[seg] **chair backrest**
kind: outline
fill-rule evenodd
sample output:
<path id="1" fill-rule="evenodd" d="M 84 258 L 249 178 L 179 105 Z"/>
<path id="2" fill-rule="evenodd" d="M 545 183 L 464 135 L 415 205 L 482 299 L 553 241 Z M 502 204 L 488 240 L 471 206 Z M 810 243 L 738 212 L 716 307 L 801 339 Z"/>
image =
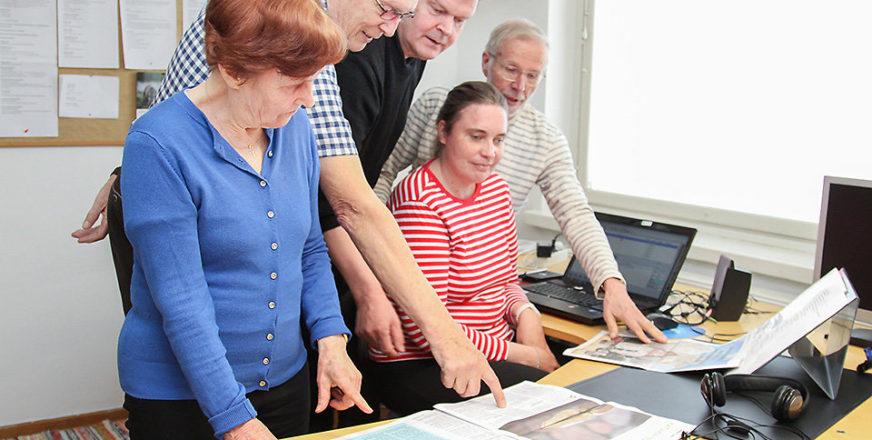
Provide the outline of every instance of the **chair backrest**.
<path id="1" fill-rule="evenodd" d="M 106 207 L 106 218 L 110 245 L 122 302 L 123 311 L 125 316 L 132 306 L 130 298 L 130 284 L 132 276 L 133 262 L 133 253 L 132 246 L 124 233 L 122 199 L 120 185 L 120 171 L 111 188 Z"/>

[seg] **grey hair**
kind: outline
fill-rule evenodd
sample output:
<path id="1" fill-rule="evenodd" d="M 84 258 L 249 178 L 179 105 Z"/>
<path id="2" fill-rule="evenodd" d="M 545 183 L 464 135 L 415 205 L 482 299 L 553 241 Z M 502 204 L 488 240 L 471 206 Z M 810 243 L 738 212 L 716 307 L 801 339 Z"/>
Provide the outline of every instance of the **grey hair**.
<path id="1" fill-rule="evenodd" d="M 531 21 L 526 19 L 517 19 L 507 21 L 502 23 L 492 30 L 489 40 L 486 46 L 485 51 L 494 57 L 498 55 L 502 44 L 504 41 L 517 38 L 525 40 L 538 42 L 544 45 L 548 50 L 549 44 L 545 32 L 537 25 Z"/>

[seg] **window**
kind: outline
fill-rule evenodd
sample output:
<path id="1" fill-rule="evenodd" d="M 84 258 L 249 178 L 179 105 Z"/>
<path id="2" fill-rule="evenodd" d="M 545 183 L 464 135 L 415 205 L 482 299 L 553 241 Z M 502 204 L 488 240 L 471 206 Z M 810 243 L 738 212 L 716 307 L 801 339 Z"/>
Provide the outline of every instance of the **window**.
<path id="1" fill-rule="evenodd" d="M 824 174 L 867 179 L 872 176 L 872 28 L 868 24 L 872 3 L 864 0 L 836 0 L 822 3 L 805 0 L 737 0 L 726 2 L 623 0 L 590 2 L 589 37 L 584 44 L 590 77 L 583 79 L 582 130 L 580 137 L 581 176 L 593 204 L 627 210 L 642 210 L 687 219 L 686 223 L 707 223 L 814 241 Z"/>

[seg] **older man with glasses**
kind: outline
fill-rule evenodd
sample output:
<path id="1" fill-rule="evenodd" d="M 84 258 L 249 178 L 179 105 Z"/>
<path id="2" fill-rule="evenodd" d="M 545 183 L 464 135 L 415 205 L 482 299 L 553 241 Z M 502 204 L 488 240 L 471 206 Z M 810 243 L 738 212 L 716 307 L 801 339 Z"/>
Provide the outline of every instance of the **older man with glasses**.
<path id="1" fill-rule="evenodd" d="M 361 51 L 350 54 L 335 66 L 343 104 L 343 113 L 349 121 L 363 171 L 370 186 L 375 185 L 381 168 L 402 132 L 415 90 L 423 74 L 427 60 L 433 59 L 453 44 L 460 34 L 466 21 L 475 11 L 478 0 L 420 0 L 413 13 L 404 14 L 395 34 L 370 43 Z M 397 315 L 392 307 L 384 302 L 385 292 L 378 278 L 370 269 L 346 231 L 340 225 L 340 219 L 322 194 L 320 201 L 321 223 L 334 267 L 343 316 L 357 338 L 349 344 L 351 357 L 366 376 L 370 360 L 366 353 L 368 343 L 381 350 L 391 353 L 402 350 L 403 336 Z M 370 421 L 372 416 L 356 411 L 345 411 L 339 415 L 340 426 Z M 371 387 L 372 381 L 364 380 L 363 394 L 369 401 L 377 405 L 378 390 Z M 322 164 L 344 159 L 340 157 L 322 158 Z M 317 417 L 312 428 L 326 425 L 325 421 Z M 379 7 L 388 7 L 381 0 Z"/>
<path id="2" fill-rule="evenodd" d="M 638 309 L 630 298 L 604 233 L 596 219 L 578 180 L 566 137 L 537 110 L 526 103 L 544 77 L 548 50 L 547 38 L 540 28 L 528 20 L 511 20 L 493 29 L 482 57 L 482 69 L 485 76 L 506 98 L 509 108 L 509 126 L 503 145 L 503 157 L 496 170 L 508 183 L 516 213 L 522 210 L 533 187 L 538 185 L 561 229 L 604 303 L 604 317 L 612 338 L 618 334 L 617 320 L 623 321 L 642 341 L 651 342 L 645 333 L 664 343 L 667 339 Z M 448 88 L 435 88 L 425 92 L 411 107 L 404 130 L 392 154 L 385 163 L 375 190 L 381 200 L 386 201 L 398 172 L 409 166 L 417 167 L 434 156 L 437 115 L 448 93 Z"/>
<path id="3" fill-rule="evenodd" d="M 485 359 L 454 322 L 415 262 L 410 251 L 391 214 L 374 194 L 363 173 L 349 124 L 342 114 L 342 102 L 333 66 L 327 66 L 315 79 L 313 89 L 314 105 L 307 110 L 318 144 L 321 166 L 320 187 L 336 214 L 337 218 L 386 292 L 399 302 L 421 328 L 433 347 L 434 355 L 443 370 L 443 384 L 465 397 L 479 394 L 482 380 L 492 390 L 498 406 L 505 406 L 505 398 L 498 380 Z M 347 34 L 349 50 L 360 51 L 371 41 L 384 35 L 392 36 L 403 18 L 412 18 L 417 0 L 324 0 L 321 4 Z M 109 194 L 117 175 L 117 170 L 100 191 L 81 229 L 71 234 L 81 242 L 95 242 L 104 238 L 109 227 L 119 281 L 125 303 L 129 305 L 129 278 L 132 266 L 132 252 L 124 234 L 120 215 L 95 225 L 100 214 L 105 213 Z M 186 31 L 176 49 L 157 98 L 158 102 L 185 88 L 199 84 L 208 76 L 203 45 L 203 12 Z M 446 13 L 442 3 L 456 0 L 425 0 L 430 12 L 442 16 Z M 445 41 L 418 41 L 422 50 L 434 51 Z M 426 32 L 417 38 L 423 39 L 436 35 Z M 126 273 L 127 283 L 122 280 Z"/>

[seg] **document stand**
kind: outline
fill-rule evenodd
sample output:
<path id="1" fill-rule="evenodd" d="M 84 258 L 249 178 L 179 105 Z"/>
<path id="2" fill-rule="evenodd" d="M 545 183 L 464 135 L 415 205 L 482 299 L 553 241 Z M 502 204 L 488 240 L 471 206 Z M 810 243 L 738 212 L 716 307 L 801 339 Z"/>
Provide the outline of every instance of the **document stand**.
<path id="1" fill-rule="evenodd" d="M 791 356 L 825 393 L 832 400 L 836 399 L 852 330 L 859 304 L 859 300 L 850 283 L 844 278 L 849 289 L 849 294 L 854 294 L 854 299 L 836 314 L 789 347 L 788 351 Z"/>

